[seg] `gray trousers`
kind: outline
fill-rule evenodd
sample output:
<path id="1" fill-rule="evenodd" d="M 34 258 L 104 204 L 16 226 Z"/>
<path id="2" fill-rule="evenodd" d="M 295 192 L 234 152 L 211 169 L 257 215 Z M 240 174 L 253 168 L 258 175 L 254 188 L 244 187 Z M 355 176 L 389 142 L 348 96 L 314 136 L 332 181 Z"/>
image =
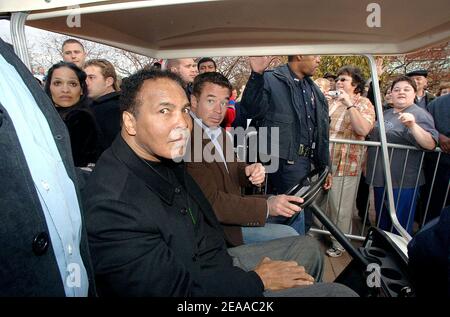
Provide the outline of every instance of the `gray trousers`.
<path id="1" fill-rule="evenodd" d="M 233 259 L 233 264 L 247 271 L 252 271 L 264 257 L 268 257 L 273 260 L 295 261 L 305 267 L 306 272 L 315 278 L 316 282 L 320 282 L 323 274 L 323 255 L 320 250 L 318 243 L 313 239 L 307 236 L 297 236 L 278 239 L 266 242 L 256 243 L 249 245 L 244 245 L 228 249 L 228 252 Z M 310 297 L 327 296 L 331 297 L 340 296 L 357 296 L 353 291 L 342 285 L 317 283 L 311 286 L 306 286 L 277 291 L 272 291 L 268 290 L 264 292 L 264 296 L 269 297 Z"/>

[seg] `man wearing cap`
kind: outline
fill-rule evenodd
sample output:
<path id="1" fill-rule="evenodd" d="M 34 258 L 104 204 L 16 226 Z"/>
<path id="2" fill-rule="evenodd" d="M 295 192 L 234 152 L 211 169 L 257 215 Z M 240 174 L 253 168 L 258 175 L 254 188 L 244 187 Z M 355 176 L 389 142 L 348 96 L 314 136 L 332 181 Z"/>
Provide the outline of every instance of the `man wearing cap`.
<path id="1" fill-rule="evenodd" d="M 426 182 L 425 184 L 420 187 L 421 195 L 419 198 L 416 213 L 416 222 L 422 222 L 422 217 L 425 217 L 426 207 L 427 202 L 430 191 L 430 188 L 434 172 L 435 166 L 435 162 L 433 158 L 433 153 L 425 153 L 424 160 L 423 164 Z M 427 80 L 428 70 L 420 69 L 407 73 L 407 76 L 412 78 L 416 82 L 417 90 L 416 97 L 414 101 L 418 106 L 428 111 L 429 111 L 428 105 L 435 99 L 435 96 L 427 91 L 426 90 L 427 84 Z"/>
<path id="2" fill-rule="evenodd" d="M 427 77 L 428 73 L 427 70 L 417 70 L 407 73 L 407 76 L 412 78 L 416 83 L 417 88 L 417 92 L 416 96 L 415 103 L 416 104 L 422 108 L 425 109 L 432 100 L 435 99 L 435 96 L 427 91 L 426 92 L 427 84 Z"/>
<path id="3" fill-rule="evenodd" d="M 326 79 L 330 82 L 330 90 L 335 90 L 335 80 L 337 77 L 337 76 L 331 73 L 328 72 L 322 77 Z"/>

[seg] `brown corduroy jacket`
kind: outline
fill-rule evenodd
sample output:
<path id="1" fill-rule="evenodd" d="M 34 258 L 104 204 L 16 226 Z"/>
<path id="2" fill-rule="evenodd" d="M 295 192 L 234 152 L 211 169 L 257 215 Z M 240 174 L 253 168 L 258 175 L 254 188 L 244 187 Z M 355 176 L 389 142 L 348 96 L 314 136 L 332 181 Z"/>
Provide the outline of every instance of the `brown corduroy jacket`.
<path id="1" fill-rule="evenodd" d="M 265 225 L 267 214 L 267 196 L 245 196 L 241 194 L 241 188 L 250 184 L 245 174 L 246 163 L 238 161 L 232 146 L 232 141 L 223 128 L 219 138 L 227 164 L 228 172 L 225 166 L 222 158 L 215 152 L 217 151 L 212 142 L 207 136 L 202 128 L 203 137 L 201 147 L 198 144 L 200 140 L 199 136 L 192 135 L 188 154 L 187 171 L 194 179 L 202 190 L 212 206 L 215 213 L 224 230 L 227 243 L 232 246 L 237 246 L 243 244 L 242 230 L 242 226 L 260 227 Z M 216 158 L 210 162 L 211 158 L 205 157 L 203 153 L 211 153 Z M 199 127 L 194 120 L 194 124 L 198 129 Z"/>

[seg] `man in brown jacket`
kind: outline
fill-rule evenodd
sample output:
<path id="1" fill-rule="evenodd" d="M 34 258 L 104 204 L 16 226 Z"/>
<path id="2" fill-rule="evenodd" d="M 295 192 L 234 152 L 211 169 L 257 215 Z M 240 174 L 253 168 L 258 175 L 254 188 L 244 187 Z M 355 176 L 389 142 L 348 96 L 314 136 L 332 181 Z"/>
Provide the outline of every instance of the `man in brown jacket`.
<path id="1" fill-rule="evenodd" d="M 191 137 L 191 151 L 186 155 L 185 159 L 189 173 L 199 185 L 212 206 L 224 230 L 228 244 L 234 246 L 249 243 L 265 241 L 299 234 L 292 227 L 280 224 L 265 223 L 268 216 L 279 216 L 292 217 L 295 213 L 300 212 L 300 207 L 294 203 L 302 203 L 301 199 L 295 196 L 280 195 L 276 196 L 242 196 L 240 188 L 250 184 L 258 186 L 264 182 L 265 168 L 259 163 L 249 165 L 238 161 L 233 149 L 231 137 L 219 126 L 225 115 L 232 87 L 227 78 L 216 72 L 211 72 L 198 75 L 195 79 L 191 98 L 192 116 L 194 120 L 194 128 Z"/>

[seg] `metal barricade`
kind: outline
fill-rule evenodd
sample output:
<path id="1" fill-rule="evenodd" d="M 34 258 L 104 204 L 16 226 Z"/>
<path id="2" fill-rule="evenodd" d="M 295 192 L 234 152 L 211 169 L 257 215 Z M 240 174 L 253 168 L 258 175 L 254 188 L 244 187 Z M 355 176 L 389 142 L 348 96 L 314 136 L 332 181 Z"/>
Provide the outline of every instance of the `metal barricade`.
<path id="1" fill-rule="evenodd" d="M 369 197 L 367 198 L 364 216 L 360 220 L 355 219 L 355 202 L 353 202 L 351 211 L 352 219 L 348 228 L 341 228 L 348 238 L 355 240 L 363 241 L 365 238 L 369 221 L 373 226 L 380 227 L 381 213 L 377 219 L 376 215 L 373 196 L 374 171 L 372 171 L 370 180 L 368 180 L 369 189 Z M 401 192 L 404 183 L 406 168 L 411 151 L 420 152 L 420 164 L 417 175 L 415 175 L 414 198 L 420 190 L 419 180 L 423 165 L 425 153 L 431 151 L 423 151 L 411 146 L 387 143 L 387 146 L 390 152 L 389 159 L 391 164 L 394 151 L 406 151 L 406 158 L 403 163 L 400 184 L 397 188 Z M 367 161 L 367 149 L 370 147 L 376 147 L 375 160 L 376 163 L 379 154 L 381 143 L 379 142 L 336 139 L 330 139 L 330 146 L 334 151 L 339 145 L 352 144 L 364 147 L 364 154 L 360 156 L 358 179 L 358 183 L 362 173 L 365 169 L 365 165 Z M 431 193 L 434 189 L 437 170 L 443 153 L 439 147 L 432 151 L 437 153 L 437 160 L 435 165 L 431 184 L 429 184 L 429 193 L 422 193 L 422 197 L 427 197 L 426 201 L 421 201 L 425 206 L 424 215 L 419 227 L 423 226 L 427 218 L 431 197 Z M 329 231 L 323 229 L 321 226 L 311 228 L 311 231 L 321 234 L 330 235 Z M 407 225 L 415 220 L 411 216 L 415 204 L 411 203 Z M 337 218 L 340 218 L 340 210 L 341 202 L 346 198 L 342 196 L 343 191 L 341 189 L 339 200 L 339 204 Z M 443 209 L 449 193 L 450 187 L 450 182 L 447 187 L 442 207 Z M 397 209 L 401 194 L 400 193 L 395 201 L 395 207 Z M 346 146 L 347 150 L 346 157 L 348 158 L 350 146 Z M 386 186 L 381 200 L 384 201 L 386 190 Z M 336 171 L 336 166 L 332 166 L 332 171 Z M 328 207 L 328 201 L 323 204 Z M 358 191 L 359 184 L 354 190 Z M 333 159 L 334 155 L 332 150 L 331 156 Z M 378 165 L 375 163 L 373 169 Z M 360 227 L 357 222 L 360 222 Z M 344 175 L 343 177 L 350 177 Z M 328 212 L 328 210 L 323 211 Z"/>

